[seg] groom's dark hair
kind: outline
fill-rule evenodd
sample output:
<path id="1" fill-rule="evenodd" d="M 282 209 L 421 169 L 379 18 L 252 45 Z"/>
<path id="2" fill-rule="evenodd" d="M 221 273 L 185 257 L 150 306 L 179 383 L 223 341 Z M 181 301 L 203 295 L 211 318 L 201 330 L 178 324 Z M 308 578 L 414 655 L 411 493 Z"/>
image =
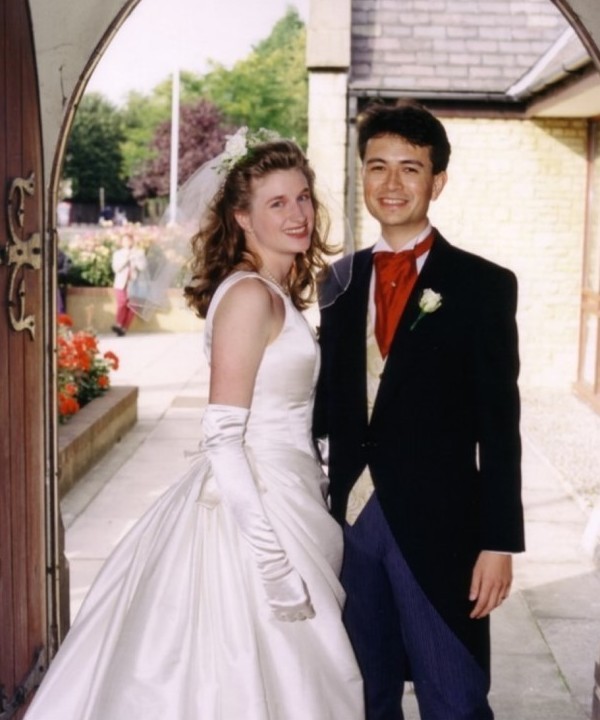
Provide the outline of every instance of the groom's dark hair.
<path id="1" fill-rule="evenodd" d="M 377 101 L 370 104 L 359 115 L 357 119 L 358 135 L 358 146 L 360 158 L 364 160 L 367 142 L 374 137 L 388 135 L 398 135 L 412 145 L 430 148 L 430 154 L 434 175 L 447 170 L 451 149 L 444 126 L 431 112 L 422 105 L 414 100 L 408 98 L 397 101 L 393 106 Z"/>

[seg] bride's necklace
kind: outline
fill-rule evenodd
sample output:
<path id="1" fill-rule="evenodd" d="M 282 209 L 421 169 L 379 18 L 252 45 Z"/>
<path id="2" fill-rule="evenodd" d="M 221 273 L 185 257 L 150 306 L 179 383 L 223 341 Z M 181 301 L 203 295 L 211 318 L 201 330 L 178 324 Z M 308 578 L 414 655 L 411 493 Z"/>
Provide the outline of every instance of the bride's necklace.
<path id="1" fill-rule="evenodd" d="M 264 265 L 261 268 L 260 274 L 261 274 L 276 285 L 285 295 L 289 295 L 289 289 L 285 287 L 280 283 L 269 269 Z"/>

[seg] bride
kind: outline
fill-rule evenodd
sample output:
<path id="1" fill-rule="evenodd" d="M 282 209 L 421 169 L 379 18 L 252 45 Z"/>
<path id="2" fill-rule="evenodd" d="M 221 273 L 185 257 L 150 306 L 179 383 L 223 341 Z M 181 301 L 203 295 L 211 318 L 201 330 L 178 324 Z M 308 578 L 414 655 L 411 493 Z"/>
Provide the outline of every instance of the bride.
<path id="1" fill-rule="evenodd" d="M 327 512 L 327 483 L 315 455 L 311 437 L 312 404 L 319 365 L 318 345 L 302 313 L 315 286 L 315 275 L 324 265 L 325 244 L 319 229 L 319 206 L 314 193 L 314 176 L 302 151 L 291 141 L 248 134 L 243 128 L 197 178 L 210 177 L 217 187 L 193 239 L 193 280 L 185 290 L 189 305 L 205 320 L 205 348 L 211 367 L 209 403 L 202 419 L 202 443 L 186 471 L 139 521 L 107 560 L 25 716 L 29 720 L 363 720 L 362 680 L 340 618 L 345 596 L 338 581 L 342 552 L 342 530 Z"/>

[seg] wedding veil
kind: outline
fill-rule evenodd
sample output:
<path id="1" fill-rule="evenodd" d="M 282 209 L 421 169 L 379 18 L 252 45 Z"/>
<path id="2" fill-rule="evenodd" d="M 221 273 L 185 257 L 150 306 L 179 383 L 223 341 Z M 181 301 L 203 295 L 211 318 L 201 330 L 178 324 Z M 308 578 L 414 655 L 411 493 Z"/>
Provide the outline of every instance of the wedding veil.
<path id="1" fill-rule="evenodd" d="M 247 152 L 247 127 L 242 127 L 228 139 L 224 150 L 218 155 L 202 164 L 179 189 L 177 193 L 175 213 L 169 207 L 159 222 L 163 229 L 161 241 L 148 250 L 146 269 L 141 271 L 130 291 L 128 303 L 132 310 L 144 320 L 148 320 L 157 312 L 169 308 L 169 288 L 184 285 L 191 279 L 187 268 L 191 255 L 191 238 L 199 229 L 208 209 L 225 182 L 228 168 Z"/>

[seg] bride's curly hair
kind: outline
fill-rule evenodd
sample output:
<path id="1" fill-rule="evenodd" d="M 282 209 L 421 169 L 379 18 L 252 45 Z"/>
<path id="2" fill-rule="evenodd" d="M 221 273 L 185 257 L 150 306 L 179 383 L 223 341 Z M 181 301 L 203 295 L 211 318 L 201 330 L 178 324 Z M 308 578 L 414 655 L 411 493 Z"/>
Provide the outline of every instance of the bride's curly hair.
<path id="1" fill-rule="evenodd" d="M 328 247 L 325 240 L 329 222 L 324 209 L 315 195 L 315 175 L 301 149 L 292 141 L 282 139 L 265 142 L 252 146 L 244 157 L 230 169 L 224 183 L 209 206 L 200 230 L 192 238 L 191 282 L 183 289 L 188 304 L 200 317 L 205 318 L 212 295 L 223 279 L 236 270 L 260 271 L 262 263 L 259 257 L 247 249 L 243 230 L 235 220 L 235 211 L 249 211 L 253 195 L 253 181 L 279 170 L 299 169 L 306 178 L 315 214 L 315 224 L 309 249 L 304 253 L 297 253 L 286 281 L 286 288 L 295 306 L 300 309 L 306 308 L 314 298 L 316 287 L 316 277 L 327 265 L 325 257 L 337 251 Z"/>

